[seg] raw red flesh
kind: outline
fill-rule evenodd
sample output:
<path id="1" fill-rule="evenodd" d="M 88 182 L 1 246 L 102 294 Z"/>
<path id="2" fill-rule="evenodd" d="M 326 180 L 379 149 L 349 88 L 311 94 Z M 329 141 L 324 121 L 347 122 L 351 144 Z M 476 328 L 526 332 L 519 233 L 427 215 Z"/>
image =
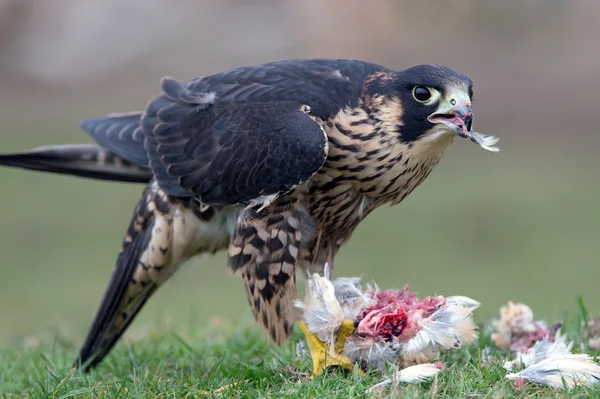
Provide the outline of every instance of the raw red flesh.
<path id="1" fill-rule="evenodd" d="M 408 285 L 401 290 L 389 290 L 374 292 L 371 293 L 376 301 L 374 305 L 363 310 L 357 319 L 358 323 L 357 333 L 362 336 L 367 336 L 375 338 L 380 338 L 387 341 L 394 339 L 406 340 L 413 337 L 418 331 L 418 323 L 420 319 L 429 317 L 435 311 L 446 303 L 445 298 L 441 296 L 435 297 L 427 297 L 420 301 L 415 294 L 408 292 Z"/>
<path id="2" fill-rule="evenodd" d="M 386 340 L 390 340 L 395 336 L 400 335 L 406 322 L 407 316 L 403 308 L 394 304 L 390 304 L 380 309 L 374 309 L 364 314 L 359 323 L 358 329 L 358 333 L 363 336 L 380 337 Z"/>
<path id="3" fill-rule="evenodd" d="M 513 341 L 510 348 L 511 350 L 520 352 L 524 353 L 535 344 L 535 342 L 545 339 L 549 340 L 550 342 L 554 342 L 554 333 L 550 330 L 538 325 L 536 326 L 536 330 L 531 333 L 522 336 Z"/>

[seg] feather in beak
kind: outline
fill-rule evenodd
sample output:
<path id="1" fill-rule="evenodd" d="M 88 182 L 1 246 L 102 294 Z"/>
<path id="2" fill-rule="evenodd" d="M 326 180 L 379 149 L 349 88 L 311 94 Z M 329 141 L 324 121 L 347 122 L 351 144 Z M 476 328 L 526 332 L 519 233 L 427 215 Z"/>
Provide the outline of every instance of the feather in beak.
<path id="1" fill-rule="evenodd" d="M 442 125 L 459 136 L 479 145 L 486 150 L 493 152 L 498 152 L 499 148 L 495 145 L 499 140 L 499 138 L 482 134 L 472 130 L 473 122 L 473 112 L 471 106 L 471 100 L 465 91 L 458 88 L 448 94 L 443 100 L 435 112 L 427 118 L 431 123 Z"/>
<path id="2" fill-rule="evenodd" d="M 469 139 L 473 142 L 479 145 L 484 149 L 491 152 L 499 152 L 499 148 L 495 145 L 499 141 L 499 137 L 493 136 L 485 135 L 475 131 L 471 131 Z"/>

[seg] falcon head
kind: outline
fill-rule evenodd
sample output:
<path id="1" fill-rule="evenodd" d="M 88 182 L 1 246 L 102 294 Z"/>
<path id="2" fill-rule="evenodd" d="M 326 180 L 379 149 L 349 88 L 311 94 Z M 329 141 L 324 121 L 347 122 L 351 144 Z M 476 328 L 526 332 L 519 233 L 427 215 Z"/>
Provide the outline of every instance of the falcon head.
<path id="1" fill-rule="evenodd" d="M 434 136 L 457 135 L 464 138 L 471 138 L 473 119 L 472 105 L 473 89 L 473 84 L 470 78 L 448 67 L 439 65 L 427 64 L 412 67 L 402 71 L 391 71 L 380 74 L 372 79 L 369 89 L 371 96 L 371 109 L 376 108 L 378 114 L 386 120 L 388 128 L 396 130 L 403 142 L 411 142 L 416 141 L 426 136 Z"/>

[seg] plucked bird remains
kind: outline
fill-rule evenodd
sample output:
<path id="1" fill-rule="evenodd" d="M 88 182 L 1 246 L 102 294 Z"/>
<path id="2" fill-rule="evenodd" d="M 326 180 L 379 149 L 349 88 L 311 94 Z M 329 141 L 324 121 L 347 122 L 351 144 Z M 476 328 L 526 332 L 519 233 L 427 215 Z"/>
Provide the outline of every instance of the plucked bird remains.
<path id="1" fill-rule="evenodd" d="M 538 341 L 544 339 L 553 342 L 558 331 L 562 323 L 556 323 L 550 326 L 543 321 L 534 319 L 533 311 L 530 307 L 522 303 L 517 303 L 510 301 L 500 309 L 500 318 L 493 321 L 491 326 L 493 331 L 491 337 L 495 344 L 500 348 L 524 353 Z"/>
<path id="2" fill-rule="evenodd" d="M 600 317 L 589 319 L 586 326 L 585 324 L 582 329 L 583 335 L 588 338 L 588 344 L 591 349 L 596 350 L 600 350 Z"/>
<path id="3" fill-rule="evenodd" d="M 362 289 L 359 278 L 339 278 L 331 282 L 325 268 L 325 277 L 314 273 L 307 282 L 305 297 L 295 303 L 301 314 L 301 326 L 307 337 L 313 360 L 313 373 L 318 375 L 325 367 L 333 365 L 351 369 L 357 363 L 363 370 L 374 368 L 384 371 L 389 364 L 404 366 L 429 362 L 438 358 L 441 352 L 471 344 L 478 337 L 477 328 L 472 319 L 472 311 L 479 306 L 478 302 L 466 297 L 427 297 L 421 300 L 407 289 L 382 291 L 370 286 Z"/>
<path id="4" fill-rule="evenodd" d="M 590 355 L 582 353 L 578 354 L 572 354 L 573 344 L 566 341 L 566 337 L 560 333 L 561 323 L 556 323 L 550 326 L 546 323 L 535 319 L 532 309 L 525 304 L 510 301 L 500 309 L 500 317 L 492 322 L 492 340 L 500 349 L 510 349 L 513 353 L 512 360 L 504 361 L 504 367 L 509 373 L 505 377 L 514 381 L 517 387 L 521 386 L 527 381 L 534 383 L 547 385 L 557 389 L 571 389 L 578 385 L 592 385 L 600 383 L 600 366 Z"/>

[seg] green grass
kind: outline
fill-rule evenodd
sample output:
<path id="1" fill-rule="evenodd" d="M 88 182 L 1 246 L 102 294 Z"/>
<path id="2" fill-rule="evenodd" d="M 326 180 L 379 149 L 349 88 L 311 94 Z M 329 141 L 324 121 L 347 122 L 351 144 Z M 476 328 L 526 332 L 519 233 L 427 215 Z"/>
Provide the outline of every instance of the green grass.
<path id="1" fill-rule="evenodd" d="M 88 374 L 73 372 L 70 367 L 77 349 L 72 342 L 56 337 L 53 342 L 34 348 L 6 350 L 0 353 L 0 395 L 9 398 L 29 397 L 34 398 L 182 398 L 205 397 L 250 398 L 357 398 L 365 397 L 431 398 L 525 398 L 534 397 L 585 398 L 600 397 L 599 389 L 579 387 L 567 393 L 529 384 L 518 390 L 504 377 L 506 373 L 502 366 L 502 360 L 508 353 L 496 351 L 497 361 L 481 365 L 481 349 L 491 343 L 485 335 L 477 344 L 442 356 L 444 367 L 436 381 L 419 384 L 401 384 L 389 387 L 370 395 L 366 391 L 382 378 L 374 372 L 366 376 L 333 370 L 312 380 L 307 377 L 311 368 L 310 359 L 295 356 L 295 343 L 302 339 L 298 330 L 290 342 L 279 349 L 268 343 L 257 327 L 242 321 L 242 327 L 236 330 L 232 323 L 219 322 L 212 325 L 186 325 L 177 330 L 157 331 L 140 340 L 120 343 L 99 367 Z M 582 315 L 571 319 L 564 328 L 570 337 L 578 343 Z M 575 303 L 572 312 L 576 314 Z"/>
<path id="2" fill-rule="evenodd" d="M 131 212 L 142 190 L 142 186 L 100 182 L 0 168 L 0 349 L 0 392 L 22 392 L 21 396 L 46 397 L 114 397 L 116 393 L 130 396 L 195 397 L 200 389 L 213 390 L 233 382 L 250 381 L 222 393 L 225 398 L 234 395 L 285 397 L 288 391 L 299 397 L 359 397 L 378 379 L 336 375 L 310 382 L 297 376 L 309 370 L 308 361 L 295 361 L 292 343 L 279 350 L 268 345 L 251 322 L 242 283 L 227 272 L 223 254 L 184 267 L 152 297 L 126 335 L 131 345 L 121 343 L 96 372 L 88 376 L 69 375 L 71 361 L 84 337 L 109 278 Z M 562 148 L 545 148 L 536 143 L 501 139 L 501 154 L 490 154 L 465 141 L 456 142 L 429 179 L 398 207 L 385 207 L 367 218 L 336 258 L 336 276 L 364 275 L 384 288 L 399 288 L 407 283 L 419 294 L 467 295 L 483 303 L 476 316 L 481 323 L 490 320 L 507 300 L 521 301 L 531 306 L 537 317 L 553 321 L 577 314 L 576 297 L 584 295 L 591 315 L 600 315 L 597 258 L 600 185 L 596 184 L 599 158 L 575 155 Z M 538 388 L 515 391 L 497 366 L 480 368 L 477 363 L 478 348 L 445 358 L 448 368 L 440 376 L 437 391 L 440 397 L 461 397 L 471 393 L 489 397 L 535 394 Z M 44 135 L 2 136 L 2 153 L 44 144 L 86 141 L 84 136 L 70 124 L 70 129 L 44 127 Z M 405 398 L 427 396 L 431 385 L 400 387 Z M 242 319 L 245 330 L 234 333 L 232 321 Z M 554 395 L 544 389 L 539 395 Z"/>

